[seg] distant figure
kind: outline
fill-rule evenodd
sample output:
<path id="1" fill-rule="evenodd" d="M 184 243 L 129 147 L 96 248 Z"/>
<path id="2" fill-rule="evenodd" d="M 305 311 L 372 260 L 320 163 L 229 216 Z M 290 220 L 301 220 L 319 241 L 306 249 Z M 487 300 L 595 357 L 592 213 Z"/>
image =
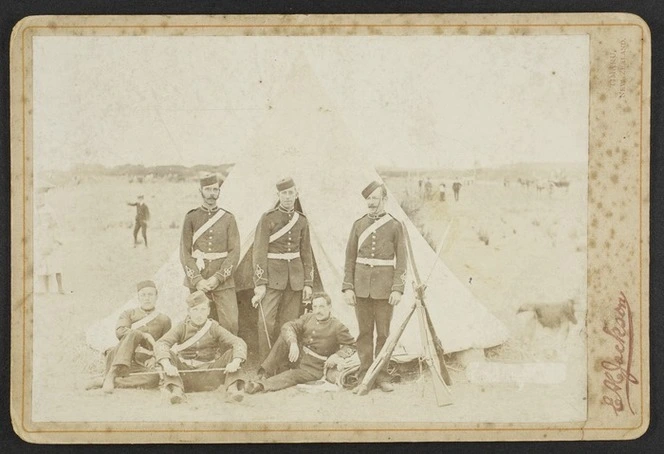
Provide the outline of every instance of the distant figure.
<path id="1" fill-rule="evenodd" d="M 433 192 L 433 185 L 430 180 L 430 178 L 427 178 L 425 185 L 425 197 L 428 201 L 429 200 L 432 198 Z"/>
<path id="2" fill-rule="evenodd" d="M 58 288 L 58 293 L 65 294 L 62 279 L 62 264 L 61 247 L 63 244 L 60 237 L 59 224 L 55 211 L 46 203 L 46 193 L 55 186 L 46 184 L 37 188 L 35 196 L 34 243 L 35 250 L 34 254 L 35 260 L 34 271 L 42 285 L 43 291 L 50 293 L 49 282 L 50 275 L 55 275 Z"/>
<path id="3" fill-rule="evenodd" d="M 443 201 L 443 203 L 446 199 L 446 187 L 445 183 L 441 182 L 439 185 L 439 191 L 440 201 Z"/>
<path id="4" fill-rule="evenodd" d="M 459 199 L 459 193 L 462 185 L 459 181 L 458 179 L 453 183 L 452 187 L 454 194 L 455 201 L 458 201 Z"/>
<path id="5" fill-rule="evenodd" d="M 423 197 L 423 187 L 424 181 L 420 178 L 418 181 L 418 193 L 420 197 Z"/>
<path id="6" fill-rule="evenodd" d="M 503 183 L 504 187 L 509 187 L 510 185 L 510 180 L 506 177 L 505 176 Z"/>
<path id="7" fill-rule="evenodd" d="M 147 232 L 147 225 L 150 218 L 150 212 L 148 206 L 144 202 L 144 196 L 140 194 L 137 198 L 137 202 L 133 203 L 128 203 L 129 206 L 136 206 L 136 213 L 135 224 L 133 232 L 134 242 L 134 248 L 138 245 L 137 235 L 140 229 L 144 240 L 145 247 L 148 247 Z"/>

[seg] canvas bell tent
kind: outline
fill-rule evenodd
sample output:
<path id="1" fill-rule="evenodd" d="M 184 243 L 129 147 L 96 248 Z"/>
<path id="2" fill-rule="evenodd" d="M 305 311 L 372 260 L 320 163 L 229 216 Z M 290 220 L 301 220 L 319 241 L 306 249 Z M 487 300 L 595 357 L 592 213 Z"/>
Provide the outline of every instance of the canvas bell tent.
<path id="1" fill-rule="evenodd" d="M 362 151 L 353 146 L 352 131 L 343 121 L 341 112 L 330 102 L 313 71 L 302 61 L 292 72 L 278 94 L 271 100 L 254 139 L 248 143 L 242 159 L 232 169 L 220 190 L 219 205 L 235 215 L 241 238 L 241 263 L 236 280 L 246 287 L 251 283 L 251 248 L 257 223 L 264 212 L 274 207 L 277 197 L 275 182 L 286 176 L 292 177 L 296 183 L 303 211 L 309 222 L 318 283 L 333 299 L 333 314 L 348 326 L 353 334 L 357 336 L 357 325 L 353 308 L 345 304 L 341 293 L 346 245 L 353 222 L 365 213 L 367 205 L 360 192 L 371 181 L 381 179 L 373 167 L 381 162 L 368 162 Z M 503 343 L 509 336 L 504 325 L 488 311 L 456 277 L 436 254 L 401 208 L 394 196 L 389 193 L 386 211 L 406 225 L 418 269 L 423 278 L 427 278 L 427 301 L 432 320 L 446 353 L 491 347 Z M 178 245 L 173 244 L 174 253 L 153 277 L 159 290 L 158 309 L 169 315 L 176 322 L 185 317 L 187 289 L 182 285 L 184 274 L 179 260 Z M 91 326 L 87 332 L 87 341 L 92 348 L 103 350 L 117 342 L 114 336 L 114 325 L 121 311 L 138 303 L 133 298 L 126 302 L 120 302 L 117 310 Z M 395 354 L 417 357 L 422 354 L 417 318 L 413 318 L 400 340 Z M 414 301 L 412 269 L 409 269 L 402 302 L 394 310 L 392 330 L 400 324 Z M 191 207 L 182 206 L 183 216 Z M 198 188 L 192 184 L 191 192 Z"/>

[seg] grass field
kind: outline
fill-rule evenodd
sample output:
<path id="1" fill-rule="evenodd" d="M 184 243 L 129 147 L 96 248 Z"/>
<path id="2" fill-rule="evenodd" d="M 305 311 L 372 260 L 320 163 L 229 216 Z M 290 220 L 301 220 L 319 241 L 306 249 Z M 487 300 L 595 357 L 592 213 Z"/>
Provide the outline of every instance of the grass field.
<path id="1" fill-rule="evenodd" d="M 38 421 L 184 421 L 197 420 L 230 421 L 335 421 L 340 413 L 359 421 L 468 421 L 472 422 L 545 421 L 568 421 L 585 419 L 585 335 L 584 324 L 586 272 L 586 183 L 575 180 L 568 192 L 555 190 L 551 196 L 516 186 L 504 187 L 502 182 L 480 181 L 461 189 L 460 200 L 455 203 L 450 190 L 446 202 L 419 199 L 416 182 L 402 177 L 386 179 L 392 192 L 411 207 L 411 217 L 421 230 L 435 245 L 445 236 L 441 258 L 454 273 L 514 334 L 507 343 L 486 352 L 489 361 L 519 362 L 556 361 L 566 365 L 566 380 L 554 385 L 519 384 L 509 383 L 486 386 L 469 383 L 458 362 L 453 372 L 455 405 L 439 409 L 435 404 L 428 375 L 404 382 L 390 395 L 373 392 L 362 400 L 346 391 L 312 396 L 293 389 L 267 395 L 250 396 L 238 405 L 223 404 L 222 397 L 209 392 L 190 395 L 188 404 L 173 408 L 161 400 L 158 391 L 119 390 L 109 397 L 98 391 L 81 392 L 80 385 L 90 373 L 101 372 L 100 354 L 85 346 L 85 328 L 131 298 L 136 281 L 150 278 L 177 248 L 183 215 L 200 202 L 195 184 L 169 182 L 131 183 L 121 177 L 101 177 L 50 190 L 48 203 L 59 213 L 65 253 L 64 283 L 69 295 L 36 295 L 34 303 L 33 418 Z M 580 322 L 571 331 L 564 345 L 552 337 L 542 336 L 532 343 L 521 342 L 516 310 L 521 303 L 559 301 L 574 297 L 579 302 Z M 131 234 L 135 209 L 125 205 L 142 192 L 153 215 L 148 231 L 150 247 L 134 247 Z"/>

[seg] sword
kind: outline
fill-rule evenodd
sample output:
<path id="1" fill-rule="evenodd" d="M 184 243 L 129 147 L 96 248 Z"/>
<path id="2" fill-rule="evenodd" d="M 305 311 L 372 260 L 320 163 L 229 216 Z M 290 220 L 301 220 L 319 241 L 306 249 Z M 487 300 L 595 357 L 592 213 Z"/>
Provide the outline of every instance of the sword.
<path id="1" fill-rule="evenodd" d="M 263 308 L 262 305 L 262 301 L 258 301 L 258 303 L 265 331 L 269 348 L 271 350 L 272 347 L 270 338 L 270 334 L 267 326 Z"/>
<path id="2" fill-rule="evenodd" d="M 264 311 L 262 305 L 262 299 L 258 299 L 256 294 L 252 298 L 251 302 L 254 309 L 257 305 L 258 306 L 260 311 L 263 323 L 264 328 L 268 343 L 269 348 L 271 351 L 272 346 L 271 344 L 270 335 L 266 322 Z"/>
<path id="3" fill-rule="evenodd" d="M 178 370 L 178 373 L 182 374 L 191 373 L 218 372 L 216 371 L 225 372 L 227 368 L 209 368 L 207 369 Z M 152 371 L 147 371 L 130 373 L 127 375 L 115 377 L 117 378 L 121 378 L 129 376 L 139 376 L 157 374 L 161 375 L 166 373 L 162 370 L 154 370 Z M 96 374 L 91 377 L 104 377 L 106 374 Z"/>
<path id="4" fill-rule="evenodd" d="M 202 369 L 182 370 L 178 370 L 178 373 L 182 374 L 191 373 L 215 372 L 219 371 L 221 372 L 225 372 L 226 368 L 210 368 L 206 369 Z M 166 374 L 163 370 L 158 371 L 150 371 L 130 373 L 129 376 L 135 376 L 155 374 Z"/>

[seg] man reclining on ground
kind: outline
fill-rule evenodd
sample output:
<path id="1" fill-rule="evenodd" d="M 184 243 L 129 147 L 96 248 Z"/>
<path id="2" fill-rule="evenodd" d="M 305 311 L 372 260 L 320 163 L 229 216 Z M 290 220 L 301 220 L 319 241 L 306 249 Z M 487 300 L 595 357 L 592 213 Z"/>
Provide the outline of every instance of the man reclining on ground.
<path id="1" fill-rule="evenodd" d="M 326 369 L 342 366 L 345 360 L 354 353 L 354 339 L 345 325 L 331 315 L 331 299 L 326 293 L 315 293 L 312 300 L 312 312 L 303 315 L 298 319 L 285 323 L 281 329 L 281 333 L 259 371 L 259 380 L 248 382 L 244 391 L 251 394 L 263 391 L 275 391 L 322 378 Z"/>

